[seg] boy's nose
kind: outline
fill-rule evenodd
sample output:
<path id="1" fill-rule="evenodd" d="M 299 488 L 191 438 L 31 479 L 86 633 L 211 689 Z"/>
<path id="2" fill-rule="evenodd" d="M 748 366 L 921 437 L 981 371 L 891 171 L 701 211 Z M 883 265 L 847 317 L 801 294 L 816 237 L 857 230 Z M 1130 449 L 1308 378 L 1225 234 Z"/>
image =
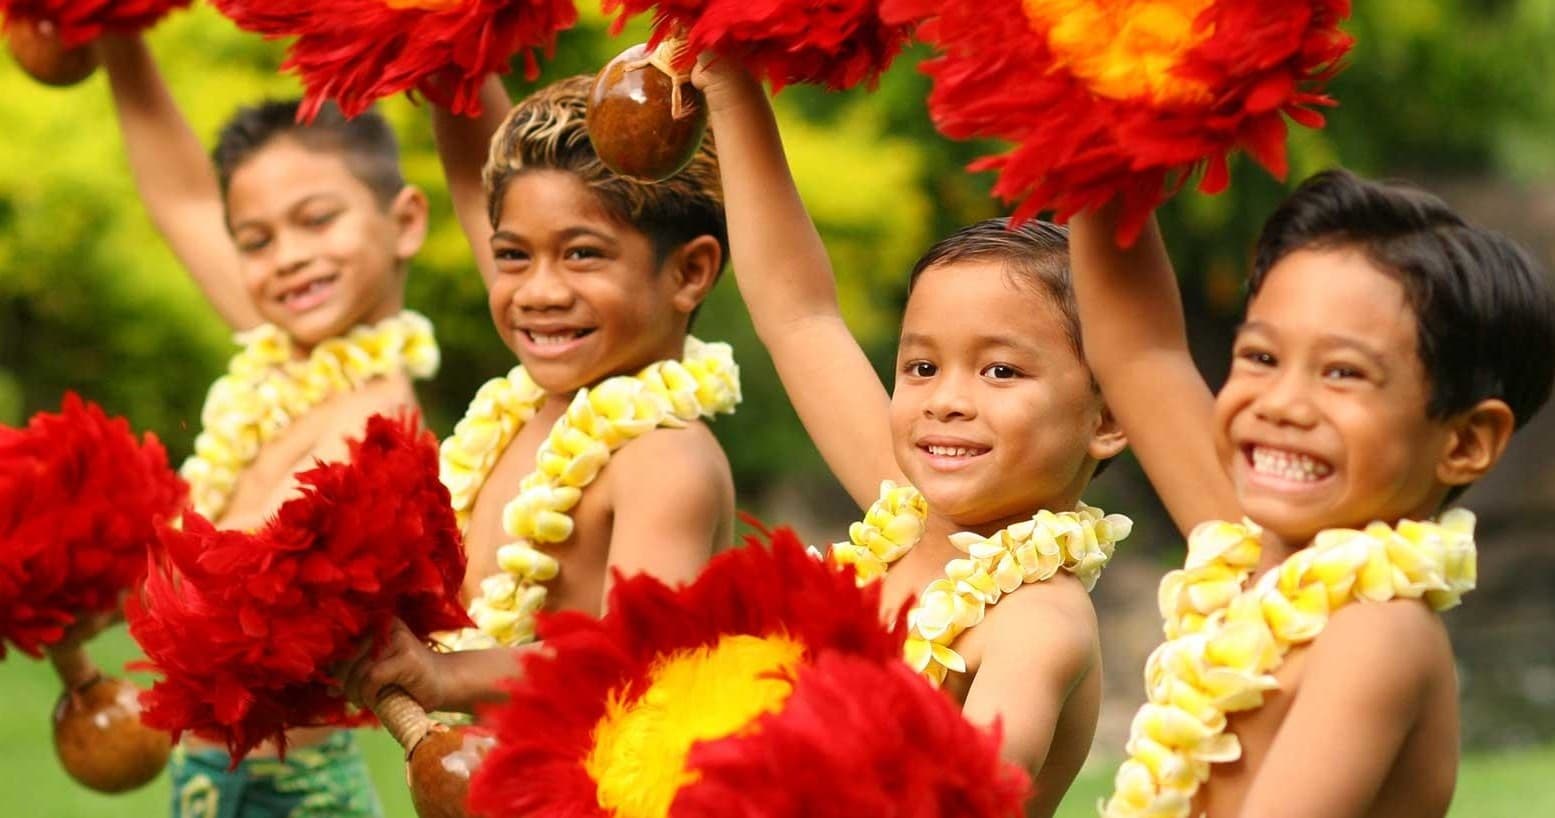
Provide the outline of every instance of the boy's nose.
<path id="1" fill-rule="evenodd" d="M 1306 376 L 1292 368 L 1280 374 L 1268 388 L 1259 392 L 1255 399 L 1254 408 L 1258 418 L 1274 425 L 1308 427 L 1316 425 L 1318 414 L 1310 396 L 1310 389 L 1314 386 Z"/>
<path id="2" fill-rule="evenodd" d="M 514 302 L 517 307 L 524 310 L 540 310 L 570 307 L 574 296 L 571 288 L 560 274 L 547 264 L 542 263 L 536 265 L 521 286 L 514 291 Z"/>
<path id="3" fill-rule="evenodd" d="M 923 405 L 925 417 L 936 420 L 967 419 L 976 416 L 975 402 L 971 398 L 969 390 L 954 377 L 946 375 L 936 380 Z"/>

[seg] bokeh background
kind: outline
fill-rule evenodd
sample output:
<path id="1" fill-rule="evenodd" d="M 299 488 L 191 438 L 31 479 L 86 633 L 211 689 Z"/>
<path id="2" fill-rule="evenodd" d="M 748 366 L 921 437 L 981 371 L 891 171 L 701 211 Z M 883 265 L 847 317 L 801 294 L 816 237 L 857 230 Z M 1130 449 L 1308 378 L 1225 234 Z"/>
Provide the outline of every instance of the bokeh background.
<path id="1" fill-rule="evenodd" d="M 1214 198 L 1188 193 L 1165 206 L 1161 217 L 1185 293 L 1195 354 L 1213 383 L 1223 377 L 1253 239 L 1262 220 L 1289 187 L 1312 172 L 1341 163 L 1366 175 L 1407 179 L 1438 193 L 1478 221 L 1524 241 L 1549 268 L 1555 261 L 1555 0 L 1372 0 L 1357 4 L 1349 30 L 1359 38 L 1348 69 L 1331 87 L 1340 102 L 1326 130 L 1292 135 L 1292 180 L 1273 181 L 1247 161 L 1236 162 L 1230 191 Z M 157 237 L 134 194 L 103 76 L 68 91 L 45 89 L 0 57 L 0 423 L 17 424 L 74 389 L 161 436 L 178 460 L 189 452 L 205 391 L 233 349 L 228 334 Z M 908 268 L 930 242 L 961 225 L 1003 212 L 987 194 L 990 178 L 964 172 L 967 161 L 998 146 L 948 142 L 935 133 L 924 109 L 929 82 L 914 67 L 925 54 L 912 50 L 869 92 L 834 94 L 796 86 L 777 97 L 779 117 L 798 183 L 833 256 L 848 321 L 888 384 Z M 1448 617 L 1460 663 L 1466 760 L 1454 817 L 1555 815 L 1555 561 L 1555 411 L 1523 430 L 1500 469 L 1463 499 L 1480 514 L 1480 589 Z M 813 542 L 837 540 L 857 513 L 825 469 L 794 416 L 727 276 L 698 321 L 699 336 L 732 342 L 744 371 L 745 404 L 715 427 L 733 463 L 742 509 L 794 525 Z M 515 363 L 489 325 L 482 286 L 443 189 L 425 109 L 398 98 L 381 105 L 401 136 L 406 174 L 432 198 L 435 227 L 410 279 L 408 303 L 435 321 L 445 357 L 443 371 L 419 392 L 431 427 L 446 433 L 480 383 Z M 1091 815 L 1141 693 L 1140 668 L 1160 636 L 1154 589 L 1160 574 L 1181 560 L 1182 545 L 1135 464 L 1125 461 L 1094 484 L 1089 501 L 1134 516 L 1137 528 L 1096 592 L 1106 645 L 1109 697 L 1092 765 L 1066 804 L 1064 815 Z M 204 5 L 167 21 L 148 36 L 178 100 L 207 144 L 236 105 L 300 92 L 293 78 L 277 74 L 283 46 L 239 32 Z M 80 792 L 65 779 L 47 750 L 47 713 L 56 689 L 45 668 L 14 654 L 0 665 L 0 788 L 15 816 L 165 815 L 166 779 L 133 796 L 113 800 Z M 586 8 L 583 23 L 563 36 L 539 83 L 596 69 L 643 34 L 635 29 L 613 39 L 602 15 Z M 391 816 L 410 816 L 393 749 L 382 736 L 367 736 Z M 110 663 L 134 658 L 133 648 L 120 632 L 107 636 L 97 648 Z M 515 98 L 537 86 L 514 76 L 508 83 Z"/>

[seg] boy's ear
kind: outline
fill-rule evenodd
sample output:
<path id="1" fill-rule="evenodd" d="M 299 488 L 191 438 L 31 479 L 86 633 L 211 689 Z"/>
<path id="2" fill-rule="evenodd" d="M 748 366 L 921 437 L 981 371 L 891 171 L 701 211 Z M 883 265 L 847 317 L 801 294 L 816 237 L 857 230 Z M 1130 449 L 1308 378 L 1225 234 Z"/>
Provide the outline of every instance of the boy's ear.
<path id="1" fill-rule="evenodd" d="M 396 227 L 395 251 L 397 260 L 404 262 L 415 256 L 422 248 L 429 229 L 429 205 L 425 195 L 419 188 L 407 184 L 395 197 L 389 208 L 389 215 Z"/>
<path id="2" fill-rule="evenodd" d="M 1127 447 L 1127 438 L 1122 428 L 1106 405 L 1102 403 L 1097 427 L 1093 433 L 1088 448 L 1088 454 L 1099 462 L 1120 454 Z"/>
<path id="3" fill-rule="evenodd" d="M 1515 416 L 1507 404 L 1499 399 L 1486 399 L 1451 421 L 1448 439 L 1437 465 L 1437 476 L 1443 483 L 1453 486 L 1467 485 L 1478 480 L 1491 469 L 1504 453 L 1515 428 Z"/>
<path id="4" fill-rule="evenodd" d="M 672 276 L 673 304 L 682 312 L 689 313 L 701 304 L 716 283 L 723 264 L 723 253 L 718 241 L 710 235 L 701 235 L 681 246 L 670 258 L 668 274 Z"/>

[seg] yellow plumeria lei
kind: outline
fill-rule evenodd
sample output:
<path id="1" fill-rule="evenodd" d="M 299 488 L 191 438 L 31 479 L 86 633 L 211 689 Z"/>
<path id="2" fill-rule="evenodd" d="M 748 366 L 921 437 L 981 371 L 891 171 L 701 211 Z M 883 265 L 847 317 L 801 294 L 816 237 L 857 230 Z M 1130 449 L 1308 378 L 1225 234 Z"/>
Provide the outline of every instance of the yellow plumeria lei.
<path id="1" fill-rule="evenodd" d="M 1226 732 L 1227 714 L 1261 707 L 1265 692 L 1279 688 L 1273 674 L 1291 648 L 1317 638 L 1334 612 L 1354 600 L 1422 599 L 1437 611 L 1453 607 L 1475 584 L 1474 515 L 1466 510 L 1452 510 L 1435 523 L 1403 520 L 1395 527 L 1376 522 L 1364 530 L 1328 529 L 1246 590 L 1244 585 L 1260 559 L 1260 530 L 1252 523 L 1209 522 L 1199 526 L 1190 534 L 1186 567 L 1166 574 L 1158 591 L 1167 640 L 1152 653 L 1146 665 L 1147 703 L 1137 712 L 1126 749 L 1130 756 L 1116 775 L 1114 796 L 1101 806 L 1106 818 L 1181 818 L 1189 815 L 1193 797 L 1210 775 L 1210 764 L 1238 760 L 1242 751 L 1236 736 Z"/>
<path id="2" fill-rule="evenodd" d="M 987 608 L 1020 586 L 1049 579 L 1061 569 L 1073 573 L 1091 591 L 1118 542 L 1128 537 L 1133 523 L 1123 515 L 1104 515 L 1100 509 L 1080 503 L 1076 510 L 1065 512 L 1038 511 L 1031 519 L 1007 527 L 986 538 L 968 531 L 951 534 L 950 543 L 968 556 L 947 562 L 945 577 L 931 581 L 908 616 L 909 634 L 903 651 L 910 665 L 934 684 L 941 684 L 950 671 L 966 672 L 965 660 L 950 646 L 961 633 L 983 621 Z M 829 555 L 837 564 L 854 565 L 860 586 L 880 578 L 892 564 L 913 548 L 923 534 L 928 508 L 925 498 L 912 486 L 883 481 L 880 498 L 867 511 L 864 519 L 849 526 L 849 541 L 833 544 Z"/>
<path id="3" fill-rule="evenodd" d="M 535 619 L 545 603 L 547 591 L 543 583 L 555 578 L 560 568 L 555 559 L 537 548 L 538 544 L 563 542 L 574 532 L 570 512 L 617 448 L 657 427 L 681 427 L 698 418 L 733 412 L 741 397 L 739 370 L 728 344 L 704 342 L 687 336 L 683 359 L 656 362 L 634 375 L 611 378 L 578 392 L 538 449 L 535 470 L 520 481 L 518 494 L 503 507 L 503 530 L 515 540 L 497 549 L 500 572 L 481 581 L 481 592 L 468 609 L 478 628 L 443 638 L 443 645 L 460 650 L 524 643 L 533 640 Z M 478 391 L 467 413 L 441 448 L 441 479 L 449 490 L 461 529 L 466 528 L 476 497 L 504 450 L 543 402 L 545 393 L 520 365 L 505 376 L 488 381 Z"/>
<path id="4" fill-rule="evenodd" d="M 235 335 L 235 341 L 244 347 L 229 361 L 227 373 L 213 382 L 200 416 L 204 428 L 195 441 L 194 454 L 183 463 L 179 473 L 190 484 L 193 506 L 204 517 L 215 519 L 225 510 L 242 471 L 251 464 L 263 445 L 277 437 L 292 422 L 332 396 L 359 388 L 368 381 L 402 371 L 415 378 L 431 377 L 439 367 L 440 353 L 429 320 L 408 310 L 374 324 L 358 326 L 344 336 L 323 341 L 305 358 L 297 358 L 291 337 L 271 323 Z"/>

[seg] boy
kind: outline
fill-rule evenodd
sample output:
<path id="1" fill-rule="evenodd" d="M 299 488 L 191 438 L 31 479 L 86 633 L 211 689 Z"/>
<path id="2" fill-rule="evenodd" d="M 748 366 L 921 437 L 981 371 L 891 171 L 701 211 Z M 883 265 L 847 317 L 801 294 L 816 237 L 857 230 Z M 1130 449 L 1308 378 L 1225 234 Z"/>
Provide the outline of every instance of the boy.
<path id="1" fill-rule="evenodd" d="M 1041 582 L 999 581 L 1007 596 L 985 607 L 984 619 L 956 614 L 964 600 L 939 595 L 951 560 L 964 556 L 961 543 L 1012 531 L 1074 508 L 1099 465 L 1126 446 L 1084 366 L 1068 280 L 1065 231 L 1038 222 L 1012 232 L 1002 220 L 967 227 L 930 250 L 915 268 L 903 322 L 895 387 L 889 397 L 841 317 L 829 261 L 790 176 L 770 105 L 754 79 L 721 59 L 699 68 L 693 79 L 704 91 L 719 147 L 737 282 L 796 410 L 829 466 L 861 508 L 875 501 L 882 478 L 910 483 L 926 502 L 916 540 L 884 573 L 883 600 L 889 616 L 923 592 L 914 616 L 918 624 L 946 611 L 966 631 L 942 634 L 928 665 L 945 668 L 944 686 L 976 723 L 1002 723 L 1005 755 L 1031 772 L 1035 783 L 1028 814 L 1050 816 L 1089 752 L 1101 695 L 1097 625 L 1083 569 L 1055 573 Z M 1120 520 L 1109 537 L 1102 527 L 1090 532 L 1109 541 L 1127 533 Z M 876 526 L 890 540 L 892 525 Z"/>
<path id="2" fill-rule="evenodd" d="M 723 270 L 727 238 L 715 156 L 708 142 L 682 171 L 664 182 L 645 184 L 618 177 L 600 163 L 586 134 L 584 115 L 593 78 L 581 75 L 552 84 L 515 106 L 497 128 L 483 172 L 485 196 L 475 197 L 470 152 L 507 104 L 501 86 L 493 80 L 483 98 L 487 119 L 460 120 L 438 113 L 438 140 L 456 209 L 480 260 L 494 326 L 524 366 L 482 388 L 466 417 L 443 447 L 443 476 L 464 521 L 469 562 L 466 587 L 485 637 L 459 653 L 434 653 L 401 628 L 384 651 L 351 667 L 345 689 L 356 701 L 369 702 L 388 684 L 398 685 L 431 710 L 467 711 L 497 694 L 498 682 L 516 672 L 512 652 L 533 638 L 533 615 L 542 609 L 601 612 L 612 572 L 648 572 L 668 582 L 690 581 L 716 549 L 733 540 L 733 483 L 726 456 L 700 417 L 731 410 L 738 399 L 737 370 L 714 349 L 687 337 L 691 318 Z M 684 355 L 697 398 L 685 401 L 687 381 L 682 381 L 675 415 L 634 420 L 631 430 L 602 432 L 593 424 L 610 425 L 605 395 L 645 395 L 650 376 Z"/>
<path id="3" fill-rule="evenodd" d="M 1259 241 L 1244 324 L 1237 334 L 1228 382 L 1214 397 L 1190 360 L 1174 276 L 1154 225 L 1127 251 L 1113 245 L 1111 211 L 1075 219 L 1073 257 L 1087 353 L 1108 400 L 1174 519 L 1190 537 L 1190 567 L 1163 581 L 1162 605 L 1183 632 L 1151 657 L 1151 701 L 1136 724 L 1108 815 L 1441 817 L 1450 803 L 1458 756 L 1457 690 L 1452 648 L 1435 613 L 1472 585 L 1472 517 L 1458 511 L 1421 525 L 1496 463 L 1512 435 L 1548 399 L 1555 356 L 1555 310 L 1543 275 L 1519 248 L 1498 235 L 1467 224 L 1439 199 L 1415 190 L 1367 182 L 1339 170 L 1308 179 L 1268 220 Z M 1208 750 L 1195 765 L 1180 766 L 1159 731 L 1160 705 L 1192 698 L 1174 662 L 1188 642 L 1231 632 L 1265 655 L 1248 681 L 1253 695 L 1213 705 L 1201 718 L 1173 722 Z M 1179 590 L 1201 572 L 1240 561 L 1214 594 L 1203 594 L 1185 618 Z M 1292 596 L 1304 565 L 1321 565 L 1328 594 Z M 1322 559 L 1336 547 L 1366 546 L 1362 559 Z M 1198 549 L 1221 533 L 1239 530 L 1214 548 Z M 1206 523 L 1247 518 L 1247 526 Z M 1345 605 L 1352 595 L 1379 601 Z"/>
<path id="4" fill-rule="evenodd" d="M 271 103 L 240 111 L 221 133 L 211 166 L 161 79 L 147 48 L 138 37 L 109 37 L 99 44 L 136 183 L 152 220 L 216 309 L 247 346 L 213 388 L 202 417 L 205 427 L 183 472 L 191 483 L 195 508 L 224 528 L 257 528 L 295 489 L 294 473 L 318 461 L 340 459 L 369 416 L 416 408 L 410 378 L 431 376 L 438 354 L 425 318 L 402 311 L 407 264 L 420 247 L 427 229 L 426 197 L 401 178 L 394 135 L 376 114 L 348 122 L 332 109 L 306 127 L 295 124 L 296 104 Z M 313 729 L 293 735 L 285 763 L 266 747 L 231 773 L 225 751 L 193 741 L 172 763 L 174 816 L 361 816 L 381 814 L 367 771 L 349 733 Z"/>

